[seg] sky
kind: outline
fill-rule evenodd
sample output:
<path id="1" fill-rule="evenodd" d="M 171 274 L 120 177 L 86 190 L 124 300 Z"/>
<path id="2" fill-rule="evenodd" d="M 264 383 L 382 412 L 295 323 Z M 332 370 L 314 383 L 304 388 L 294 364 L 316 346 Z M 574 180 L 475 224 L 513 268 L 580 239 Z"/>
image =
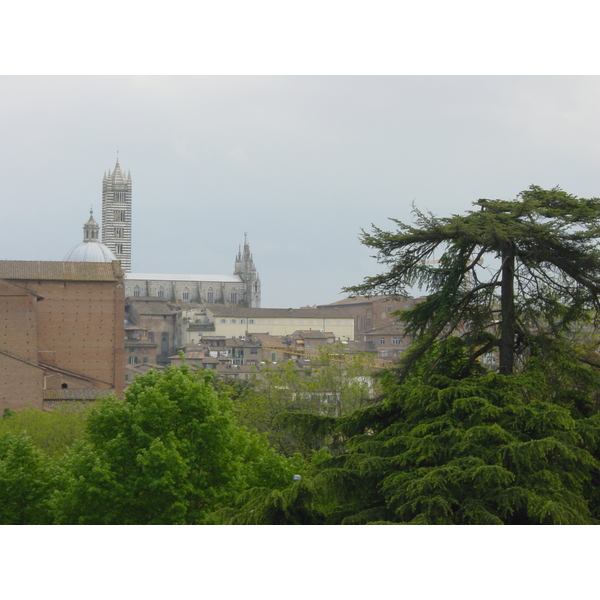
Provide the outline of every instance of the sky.
<path id="1" fill-rule="evenodd" d="M 18 260 L 59 260 L 82 239 L 82 228 L 92 206 L 97 220 L 101 221 L 101 185 L 104 172 L 114 168 L 118 156 L 122 169 L 131 172 L 133 191 L 132 272 L 145 273 L 233 274 L 235 256 L 246 233 L 262 283 L 263 307 L 296 307 L 334 302 L 346 296 L 340 290 L 380 271 L 378 264 L 359 240 L 361 229 L 394 228 L 388 217 L 410 222 L 412 204 L 441 216 L 466 211 L 477 198 L 513 199 L 531 184 L 561 188 L 580 197 L 600 196 L 600 76 L 5 76 L 0 78 L 0 257 Z"/>

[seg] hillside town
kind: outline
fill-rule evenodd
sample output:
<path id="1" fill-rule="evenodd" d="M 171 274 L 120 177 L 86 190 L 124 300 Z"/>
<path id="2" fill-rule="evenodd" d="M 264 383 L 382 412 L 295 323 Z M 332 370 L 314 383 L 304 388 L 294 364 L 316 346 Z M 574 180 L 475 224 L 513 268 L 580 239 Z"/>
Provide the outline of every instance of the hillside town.
<path id="1" fill-rule="evenodd" d="M 293 308 L 261 307 L 261 282 L 246 234 L 236 255 L 232 275 L 132 273 L 132 174 L 125 174 L 117 160 L 114 168 L 105 173 L 102 182 L 102 227 L 91 213 L 83 228 L 83 240 L 68 252 L 63 261 L 0 260 L 0 300 L 3 325 L 0 334 L 0 409 L 16 410 L 33 407 L 47 411 L 60 404 L 95 400 L 115 393 L 119 398 L 140 373 L 186 362 L 193 370 L 210 369 L 221 377 L 242 380 L 259 377 L 262 368 L 292 361 L 299 373 L 313 365 L 323 347 L 335 348 L 341 361 L 350 356 L 365 355 L 374 369 L 391 365 L 412 343 L 395 313 L 411 308 L 423 298 L 353 297 L 331 303 Z"/>

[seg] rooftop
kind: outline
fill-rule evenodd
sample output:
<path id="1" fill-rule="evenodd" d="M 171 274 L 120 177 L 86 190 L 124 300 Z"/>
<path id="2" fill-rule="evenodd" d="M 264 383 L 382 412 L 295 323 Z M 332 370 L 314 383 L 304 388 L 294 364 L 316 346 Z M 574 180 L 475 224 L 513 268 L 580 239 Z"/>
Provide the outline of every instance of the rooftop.
<path id="1" fill-rule="evenodd" d="M 118 261 L 106 263 L 100 262 L 74 262 L 52 261 L 32 261 L 4 260 L 0 263 L 0 278 L 11 280 L 17 279 L 24 280 L 58 280 L 62 281 L 69 280 L 94 281 L 115 281 L 122 276 L 122 271 Z"/>
<path id="2" fill-rule="evenodd" d="M 169 274 L 155 273 L 151 274 L 147 273 L 126 273 L 125 278 L 129 280 L 154 281 L 180 281 L 197 282 L 242 283 L 242 279 L 236 275 L 215 275 L 193 274 Z"/>

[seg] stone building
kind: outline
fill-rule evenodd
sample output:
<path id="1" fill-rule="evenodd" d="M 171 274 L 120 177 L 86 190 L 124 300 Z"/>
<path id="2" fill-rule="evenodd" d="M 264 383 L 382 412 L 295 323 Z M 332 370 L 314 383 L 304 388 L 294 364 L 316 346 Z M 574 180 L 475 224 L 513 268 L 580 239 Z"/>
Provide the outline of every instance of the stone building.
<path id="1" fill-rule="evenodd" d="M 140 356 L 139 351 L 148 350 L 148 360 L 152 355 L 156 364 L 163 365 L 170 365 L 169 356 L 175 354 L 183 344 L 181 338 L 181 310 L 163 298 L 145 297 L 127 297 L 126 308 L 127 328 L 134 326 L 140 328 L 139 331 L 145 330 L 144 338 L 145 344 L 131 343 L 130 339 L 127 344 L 129 356 L 127 358 L 128 364 L 137 364 L 137 362 L 128 360 Z M 150 352 L 152 343 L 156 345 L 151 356 Z"/>
<path id="2" fill-rule="evenodd" d="M 124 371 L 124 298 L 122 272 L 118 262 L 0 261 L 0 408 L 20 409 L 27 407 L 43 408 L 64 400 L 88 399 L 113 392 L 121 396 L 125 384 Z"/>
<path id="3" fill-rule="evenodd" d="M 182 311 L 182 345 L 197 343 L 206 335 L 216 335 L 228 338 L 240 338 L 255 333 L 268 333 L 275 336 L 290 335 L 300 329 L 308 331 L 330 332 L 336 340 L 354 340 L 354 317 L 342 315 L 333 310 L 324 311 L 313 308 L 296 309 L 268 308 L 249 308 L 241 306 L 223 306 L 214 305 L 196 308 L 187 308 Z"/>
<path id="4" fill-rule="evenodd" d="M 123 272 L 128 274 L 131 270 L 131 242 L 132 220 L 132 182 L 130 172 L 126 178 L 121 169 L 117 158 L 114 170 L 104 174 L 102 185 L 102 242 L 107 246 L 120 262 Z"/>
<path id="5" fill-rule="evenodd" d="M 261 297 L 261 285 L 259 276 L 252 257 L 247 239 L 245 239 L 243 251 L 241 247 L 236 258 L 233 275 L 179 274 L 153 274 L 125 273 L 125 293 L 127 297 L 151 297 L 160 298 L 180 304 L 227 305 L 237 305 L 254 308 L 260 307 Z"/>
<path id="6" fill-rule="evenodd" d="M 93 211 L 90 209 L 90 218 L 83 226 L 84 232 L 83 241 L 76 246 L 62 259 L 66 262 L 111 262 L 117 260 L 113 252 L 104 244 L 100 242 L 99 237 L 100 225 L 93 219 Z"/>
<path id="7" fill-rule="evenodd" d="M 236 257 L 233 275 L 175 274 L 131 273 L 132 236 L 132 181 L 130 173 L 123 174 L 117 158 L 115 169 L 104 174 L 102 185 L 102 242 L 119 261 L 125 276 L 125 297 L 151 297 L 164 298 L 175 303 L 226 304 L 240 305 L 255 308 L 261 305 L 261 282 L 246 238 Z"/>

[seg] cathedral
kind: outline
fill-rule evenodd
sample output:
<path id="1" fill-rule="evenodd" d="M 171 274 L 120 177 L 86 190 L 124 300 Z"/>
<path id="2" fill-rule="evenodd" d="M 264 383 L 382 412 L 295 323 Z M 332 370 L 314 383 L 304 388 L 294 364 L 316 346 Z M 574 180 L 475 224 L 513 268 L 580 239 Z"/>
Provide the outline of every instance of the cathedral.
<path id="1" fill-rule="evenodd" d="M 131 173 L 124 175 L 117 159 L 114 170 L 104 174 L 102 185 L 102 243 L 99 238 L 99 226 L 90 211 L 90 219 L 84 224 L 84 240 L 65 257 L 64 261 L 105 262 L 118 260 L 124 273 L 125 297 L 156 297 L 183 304 L 206 304 L 237 305 L 253 308 L 261 308 L 261 283 L 246 237 L 236 256 L 233 275 L 131 273 L 132 189 Z"/>

